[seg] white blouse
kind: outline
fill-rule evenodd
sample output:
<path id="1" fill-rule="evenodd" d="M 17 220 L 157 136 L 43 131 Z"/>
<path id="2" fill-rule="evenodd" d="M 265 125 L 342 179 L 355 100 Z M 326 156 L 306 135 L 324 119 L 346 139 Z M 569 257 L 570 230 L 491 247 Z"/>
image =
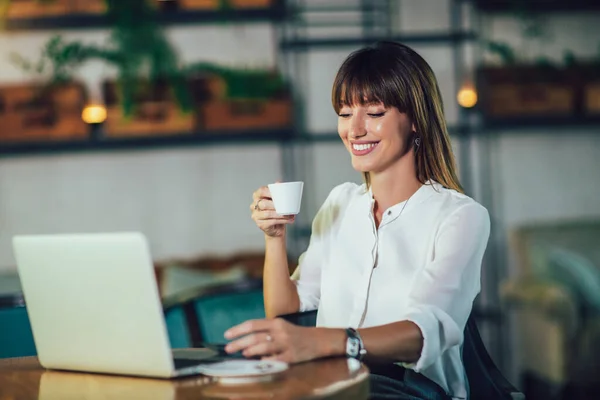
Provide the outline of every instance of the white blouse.
<path id="1" fill-rule="evenodd" d="M 422 374 L 438 384 L 452 397 L 458 399 L 467 399 L 466 379 L 461 356 L 463 332 L 475 298 L 480 290 L 480 270 L 490 231 L 490 222 L 487 210 L 470 197 L 443 187 L 438 182 L 427 182 L 410 199 L 386 210 L 377 230 L 373 214 L 374 201 L 370 191 L 353 183 L 345 183 L 334 188 L 314 219 L 309 247 L 300 259 L 300 276 L 296 281 L 301 311 L 318 309 L 317 326 L 343 328 L 373 327 L 403 320 L 413 321 L 419 327 L 425 340 L 419 360 L 413 364 L 399 363 Z"/>

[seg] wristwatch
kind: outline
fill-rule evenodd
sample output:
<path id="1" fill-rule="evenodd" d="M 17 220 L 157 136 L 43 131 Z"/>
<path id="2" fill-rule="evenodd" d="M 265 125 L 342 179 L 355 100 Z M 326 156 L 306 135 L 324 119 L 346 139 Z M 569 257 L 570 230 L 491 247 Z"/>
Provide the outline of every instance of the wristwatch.
<path id="1" fill-rule="evenodd" d="M 346 356 L 354 359 L 362 360 L 367 353 L 362 340 L 359 333 L 355 329 L 351 328 L 347 328 L 346 331 L 347 336 L 346 347 Z"/>

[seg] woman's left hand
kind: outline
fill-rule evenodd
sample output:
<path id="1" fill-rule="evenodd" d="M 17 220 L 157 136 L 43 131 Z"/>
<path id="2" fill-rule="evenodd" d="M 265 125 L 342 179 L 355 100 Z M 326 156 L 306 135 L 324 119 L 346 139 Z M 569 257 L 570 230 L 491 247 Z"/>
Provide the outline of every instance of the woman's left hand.
<path id="1" fill-rule="evenodd" d="M 289 363 L 296 363 L 310 360 L 321 357 L 318 351 L 317 328 L 296 326 L 278 317 L 274 319 L 250 320 L 231 328 L 225 332 L 225 339 L 235 339 L 227 345 L 225 349 L 228 353 L 242 352 L 245 357 L 260 357 L 264 359 L 283 361 Z"/>

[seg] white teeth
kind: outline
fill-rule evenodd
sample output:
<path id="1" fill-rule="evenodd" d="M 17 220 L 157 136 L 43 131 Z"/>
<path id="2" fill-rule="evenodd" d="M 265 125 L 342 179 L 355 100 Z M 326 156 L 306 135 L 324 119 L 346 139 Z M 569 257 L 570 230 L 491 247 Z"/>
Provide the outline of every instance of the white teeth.
<path id="1" fill-rule="evenodd" d="M 371 143 L 367 144 L 354 144 L 352 145 L 353 149 L 358 151 L 362 151 L 373 148 L 374 147 L 378 144 L 376 143 Z"/>

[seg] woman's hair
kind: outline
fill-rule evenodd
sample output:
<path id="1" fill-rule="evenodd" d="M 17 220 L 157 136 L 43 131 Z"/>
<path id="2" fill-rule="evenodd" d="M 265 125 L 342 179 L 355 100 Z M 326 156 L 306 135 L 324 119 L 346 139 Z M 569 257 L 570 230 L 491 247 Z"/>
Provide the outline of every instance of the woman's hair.
<path id="1" fill-rule="evenodd" d="M 420 145 L 415 147 L 415 167 L 418 180 L 423 184 L 430 180 L 436 181 L 447 188 L 463 192 L 456 171 L 455 162 L 443 112 L 443 102 L 435 76 L 431 68 L 423 58 L 409 47 L 395 42 L 380 42 L 356 51 L 349 55 L 340 68 L 334 81 L 332 92 L 332 104 L 337 114 L 344 105 L 365 105 L 382 102 L 385 107 L 396 107 L 401 113 L 406 113 L 416 130 L 416 137 L 420 137 Z M 367 187 L 371 186 L 369 173 L 365 171 L 364 176 Z"/>

